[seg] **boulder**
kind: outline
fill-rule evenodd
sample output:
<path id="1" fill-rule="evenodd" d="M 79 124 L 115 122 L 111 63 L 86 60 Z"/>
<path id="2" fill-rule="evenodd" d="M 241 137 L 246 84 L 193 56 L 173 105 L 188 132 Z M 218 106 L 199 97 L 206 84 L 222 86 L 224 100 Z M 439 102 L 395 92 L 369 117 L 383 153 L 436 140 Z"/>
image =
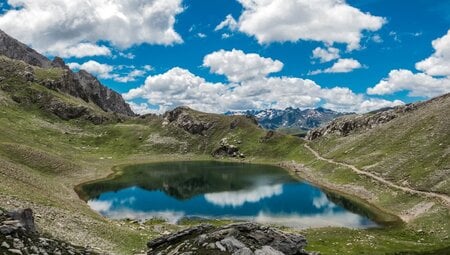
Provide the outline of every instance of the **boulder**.
<path id="1" fill-rule="evenodd" d="M 236 157 L 245 158 L 245 155 L 239 151 L 239 149 L 236 145 L 230 144 L 227 138 L 222 138 L 219 144 L 219 147 L 212 152 L 212 156 L 215 157 Z"/>
<path id="2" fill-rule="evenodd" d="M 296 255 L 311 254 L 304 250 L 307 243 L 305 238 L 300 235 L 285 233 L 275 228 L 262 226 L 255 223 L 239 223 L 230 225 L 223 227 L 214 227 L 211 225 L 203 225 L 197 226 L 172 234 L 163 236 L 153 240 L 148 243 L 149 250 L 147 254 L 187 254 L 191 253 L 196 254 L 240 254 L 244 255 L 263 254 L 269 254 L 278 255 L 282 254 L 291 255 Z"/>
<path id="3" fill-rule="evenodd" d="M 30 209 L 21 209 L 16 211 L 6 212 L 0 211 L 0 254 L 72 254 L 77 255 L 98 254 L 98 253 L 82 247 L 77 247 L 63 241 L 49 238 L 43 238 L 36 228 L 33 215 L 33 211 Z"/>

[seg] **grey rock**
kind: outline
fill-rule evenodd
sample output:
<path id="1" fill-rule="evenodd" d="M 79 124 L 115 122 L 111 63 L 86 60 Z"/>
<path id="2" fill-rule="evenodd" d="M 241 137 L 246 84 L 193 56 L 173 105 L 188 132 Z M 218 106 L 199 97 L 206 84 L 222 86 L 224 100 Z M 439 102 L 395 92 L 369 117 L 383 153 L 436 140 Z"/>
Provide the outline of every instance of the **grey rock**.
<path id="1" fill-rule="evenodd" d="M 255 251 L 255 255 L 284 255 L 284 253 L 277 250 L 269 246 L 263 246 L 262 248 Z"/>
<path id="2" fill-rule="evenodd" d="M 223 254 L 253 254 L 255 250 L 259 250 L 260 254 L 274 254 L 299 255 L 310 254 L 304 250 L 306 243 L 306 239 L 302 236 L 283 232 L 274 228 L 261 226 L 254 223 L 238 223 L 219 228 L 208 225 L 201 225 L 155 239 L 148 243 L 149 250 L 147 254 L 159 254 L 160 252 L 167 254 L 175 250 L 179 253 L 195 251 L 194 254 L 201 252 L 206 254 L 210 253 L 214 254 L 214 250 Z"/>
<path id="3" fill-rule="evenodd" d="M 215 244 L 215 245 L 217 248 L 218 249 L 223 252 L 227 251 L 226 250 L 226 249 L 218 240 Z"/>
<path id="4" fill-rule="evenodd" d="M 3 241 L 5 242 L 2 242 L 1 247 L 8 249 L 10 248 L 10 246 L 7 242 Z"/>
<path id="5" fill-rule="evenodd" d="M 237 251 L 232 254 L 234 255 L 254 255 L 254 254 L 251 249 L 247 248 L 249 247 L 245 247 L 241 249 L 240 249 Z"/>
<path id="6" fill-rule="evenodd" d="M 9 235 L 13 233 L 14 233 L 17 228 L 13 226 L 9 225 L 4 225 L 0 226 L 0 233 L 3 235 Z"/>
<path id="7" fill-rule="evenodd" d="M 22 255 L 23 254 L 20 250 L 16 249 L 8 249 L 8 252 L 12 253 L 10 254 L 15 254 Z"/>
<path id="8" fill-rule="evenodd" d="M 19 210 L 8 213 L 9 217 L 10 217 L 15 220 L 18 220 L 27 231 L 32 232 L 36 232 L 36 228 L 34 222 L 34 218 L 32 210 L 30 208 L 26 208 L 28 209 Z"/>
<path id="9" fill-rule="evenodd" d="M 23 242 L 20 239 L 16 238 L 14 239 L 13 240 L 13 246 L 15 249 L 19 249 L 19 250 L 24 248 L 25 247 Z"/>
<path id="10" fill-rule="evenodd" d="M 239 147 L 235 145 L 229 143 L 228 139 L 226 138 L 222 138 L 219 144 L 219 147 L 216 149 L 211 153 L 213 157 L 237 157 L 244 158 L 245 156 L 244 154 L 239 151 Z"/>
<path id="11" fill-rule="evenodd" d="M 205 121 L 200 119 L 194 112 L 194 111 L 187 107 L 178 107 L 173 110 L 166 112 L 163 116 L 165 124 L 173 124 L 179 127 L 192 134 L 197 135 L 204 135 L 206 131 L 210 129 L 214 124 L 213 122 Z"/>
<path id="12" fill-rule="evenodd" d="M 29 47 L 6 34 L 4 31 L 0 30 L 0 54 L 12 59 L 21 60 L 31 65 L 36 66 L 42 67 L 46 68 L 51 66 L 51 62 L 45 57 Z"/>
<path id="13" fill-rule="evenodd" d="M 225 246 L 227 251 L 232 252 L 234 252 L 238 250 L 246 247 L 244 244 L 235 238 L 233 237 L 227 237 L 219 242 Z"/>
<path id="14" fill-rule="evenodd" d="M 22 75 L 26 81 L 36 81 L 33 71 L 33 66 L 44 68 L 54 67 L 63 69 L 63 74 L 61 79 L 52 81 L 50 80 L 40 81 L 42 85 L 48 88 L 59 92 L 66 93 L 70 95 L 95 104 L 105 111 L 126 116 L 136 116 L 120 94 L 108 88 L 99 82 L 97 78 L 82 69 L 76 73 L 72 72 L 65 64 L 61 58 L 57 57 L 52 62 L 44 56 L 8 35 L 4 32 L 0 30 L 0 55 L 3 55 L 11 59 L 20 60 L 30 65 Z"/>

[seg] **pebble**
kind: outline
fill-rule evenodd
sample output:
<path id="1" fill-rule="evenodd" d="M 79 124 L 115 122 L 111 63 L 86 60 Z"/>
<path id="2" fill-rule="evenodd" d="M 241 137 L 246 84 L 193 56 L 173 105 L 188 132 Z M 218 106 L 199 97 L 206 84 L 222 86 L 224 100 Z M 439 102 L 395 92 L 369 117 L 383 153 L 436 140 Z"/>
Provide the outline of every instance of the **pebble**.
<path id="1" fill-rule="evenodd" d="M 22 252 L 20 250 L 16 249 L 8 249 L 8 250 L 11 254 L 15 254 L 22 255 Z"/>
<path id="2" fill-rule="evenodd" d="M 225 252 L 226 250 L 226 249 L 221 243 L 217 241 L 215 244 L 215 245 L 220 251 Z"/>
<path id="3" fill-rule="evenodd" d="M 2 242 L 1 247 L 8 249 L 10 248 L 10 246 L 7 242 L 3 241 L 5 242 Z"/>

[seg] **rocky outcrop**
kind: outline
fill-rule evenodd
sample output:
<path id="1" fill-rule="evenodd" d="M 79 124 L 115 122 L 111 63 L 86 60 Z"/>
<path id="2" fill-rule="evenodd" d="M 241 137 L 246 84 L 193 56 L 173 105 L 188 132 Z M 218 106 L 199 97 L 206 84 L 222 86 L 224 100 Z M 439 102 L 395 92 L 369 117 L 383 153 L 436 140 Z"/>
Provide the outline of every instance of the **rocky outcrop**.
<path id="1" fill-rule="evenodd" d="M 51 254 L 81 254 L 85 255 L 90 254 L 97 254 L 97 253 L 88 249 L 74 246 L 68 243 L 43 236 L 36 229 L 34 221 L 33 213 L 31 209 L 26 209 L 10 212 L 3 212 L 0 208 L 0 254 L 10 255 L 11 254 L 21 255 L 30 254 L 44 255 Z"/>
<path id="2" fill-rule="evenodd" d="M 80 98 L 86 102 L 91 102 L 98 106 L 105 112 L 110 112 L 127 116 L 135 116 L 129 105 L 124 100 L 120 94 L 102 85 L 94 76 L 83 70 L 76 73 L 72 72 L 66 65 L 62 58 L 56 57 L 52 62 L 44 56 L 8 35 L 0 30 L 0 55 L 3 55 L 11 59 L 20 60 L 32 66 L 43 68 L 62 68 L 62 76 L 58 79 L 47 79 L 40 81 L 35 81 L 32 67 L 24 76 L 27 81 L 38 82 L 42 85 L 50 89 L 65 93 L 75 97 Z"/>
<path id="3" fill-rule="evenodd" d="M 229 143 L 229 142 L 227 138 L 222 138 L 219 144 L 219 147 L 212 152 L 212 156 L 215 157 L 234 157 L 245 158 L 245 155 L 239 151 L 239 150 L 238 146 Z"/>
<path id="4" fill-rule="evenodd" d="M 128 104 L 124 100 L 121 95 L 114 91 L 102 85 L 98 80 L 98 79 L 89 73 L 81 69 L 78 73 L 75 73 L 75 78 L 79 83 L 88 97 L 88 100 L 92 102 L 98 106 L 105 111 L 110 112 L 122 114 L 128 116 L 133 116 L 135 115 Z"/>
<path id="5" fill-rule="evenodd" d="M 9 57 L 9 58 L 23 61 L 31 65 L 46 68 L 51 66 L 51 61 L 26 45 L 11 37 L 7 34 L 4 31 L 0 30 L 0 54 Z"/>
<path id="6" fill-rule="evenodd" d="M 332 134 L 340 136 L 346 136 L 356 132 L 369 130 L 386 123 L 405 114 L 406 113 L 415 110 L 418 106 L 418 104 L 410 104 L 408 105 L 395 107 L 393 108 L 383 109 L 365 114 L 345 116 L 334 120 L 322 127 L 310 130 L 306 136 L 306 140 L 313 140 L 325 136 Z"/>
<path id="7" fill-rule="evenodd" d="M 260 255 L 268 254 L 273 255 L 301 255 L 312 254 L 304 250 L 307 244 L 306 239 L 300 235 L 285 233 L 274 228 L 262 226 L 254 223 L 238 223 L 219 228 L 214 227 L 211 225 L 200 225 L 172 234 L 163 236 L 148 242 L 149 254 L 225 254 Z"/>
<path id="8" fill-rule="evenodd" d="M 177 126 L 192 134 L 197 135 L 204 135 L 206 131 L 213 127 L 214 122 L 205 121 L 198 118 L 193 114 L 191 109 L 187 107 L 178 107 L 173 110 L 166 112 L 163 116 L 164 119 L 163 124 L 164 125 L 172 124 Z"/>

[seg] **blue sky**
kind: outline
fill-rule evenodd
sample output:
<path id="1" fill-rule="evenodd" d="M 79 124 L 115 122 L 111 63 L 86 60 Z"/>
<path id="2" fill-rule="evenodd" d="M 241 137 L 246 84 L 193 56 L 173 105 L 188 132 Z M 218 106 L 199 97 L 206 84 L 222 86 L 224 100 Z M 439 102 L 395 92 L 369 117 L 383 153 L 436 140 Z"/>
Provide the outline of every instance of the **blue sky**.
<path id="1" fill-rule="evenodd" d="M 104 84 L 123 94 L 137 112 L 160 112 L 184 104 L 203 111 L 219 112 L 257 108 L 311 107 L 324 106 L 335 110 L 364 112 L 378 108 L 422 100 L 450 91 L 450 0 L 419 0 L 403 1 L 381 0 L 313 0 L 217 0 L 211 1 L 189 0 L 136 0 L 123 3 L 119 1 L 94 0 L 3 0 L 0 28 L 50 57 L 60 54 L 74 71 L 82 68 L 94 73 Z M 230 14 L 228 26 L 217 27 Z"/>

